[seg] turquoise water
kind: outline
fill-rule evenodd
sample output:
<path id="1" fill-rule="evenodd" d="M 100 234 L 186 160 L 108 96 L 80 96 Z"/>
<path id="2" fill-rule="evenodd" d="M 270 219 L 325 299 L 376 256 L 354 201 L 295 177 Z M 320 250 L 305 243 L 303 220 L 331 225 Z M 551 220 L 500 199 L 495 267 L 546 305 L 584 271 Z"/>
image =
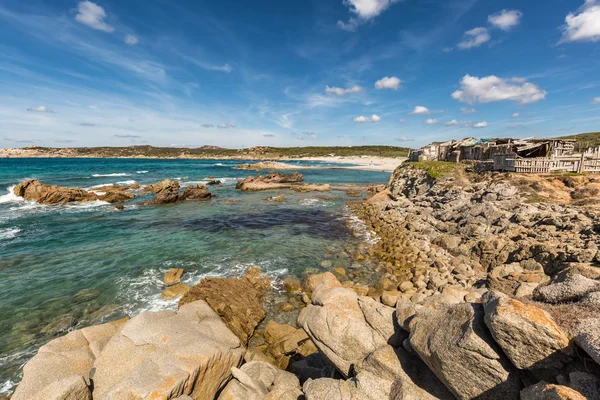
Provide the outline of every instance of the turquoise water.
<path id="1" fill-rule="evenodd" d="M 344 191 L 302 194 L 281 190 L 287 200 L 283 203 L 266 202 L 264 197 L 280 195 L 279 191 L 244 193 L 235 190 L 236 179 L 255 174 L 233 168 L 241 161 L 228 160 L 47 159 L 0 159 L 0 321 L 0 396 L 9 393 L 19 380 L 21 367 L 43 343 L 70 330 L 147 310 L 175 309 L 177 300 L 164 301 L 161 297 L 163 273 L 172 266 L 185 268 L 184 282 L 192 284 L 207 276 L 239 276 L 250 266 L 258 266 L 276 282 L 290 273 L 301 277 L 304 270 L 319 267 L 324 259 L 331 259 L 334 267 L 351 265 L 350 249 L 360 241 L 346 225 L 349 217 L 345 204 L 349 199 Z M 178 179 L 184 184 L 205 183 L 210 175 L 224 182 L 222 187 L 211 186 L 210 190 L 217 197 L 208 202 L 191 202 L 162 206 L 138 206 L 151 197 L 142 195 L 125 204 L 125 210 L 119 211 L 110 205 L 98 202 L 57 206 L 43 206 L 17 198 L 8 189 L 26 178 L 35 178 L 47 183 L 73 187 L 91 188 L 105 184 L 147 184 L 166 179 Z M 307 183 L 358 184 L 385 183 L 389 173 L 326 168 L 301 170 Z M 305 164 L 328 167 L 315 162 Z"/>

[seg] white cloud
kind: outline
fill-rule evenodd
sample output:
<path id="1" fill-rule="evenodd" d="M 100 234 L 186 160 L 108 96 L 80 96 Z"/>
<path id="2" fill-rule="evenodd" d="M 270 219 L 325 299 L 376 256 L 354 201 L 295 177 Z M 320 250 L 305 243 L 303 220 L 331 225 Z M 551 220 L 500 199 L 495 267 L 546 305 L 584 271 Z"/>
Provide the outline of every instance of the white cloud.
<path id="1" fill-rule="evenodd" d="M 349 7 L 351 13 L 356 14 L 356 18 L 352 16 L 347 23 L 340 21 L 337 22 L 337 26 L 341 29 L 348 31 L 354 31 L 363 23 L 379 15 L 391 5 L 400 1 L 401 0 L 343 0 L 343 4 Z"/>
<path id="2" fill-rule="evenodd" d="M 406 122 L 405 119 L 400 119 L 399 122 L 401 123 L 405 123 Z"/>
<path id="3" fill-rule="evenodd" d="M 477 27 L 465 32 L 465 38 L 456 46 L 461 49 L 469 49 L 477 47 L 488 41 L 492 38 L 489 34 L 488 29 L 483 27 Z"/>
<path id="4" fill-rule="evenodd" d="M 416 139 L 404 137 L 403 136 L 398 138 L 397 137 L 396 141 L 406 142 L 409 141 L 413 141 Z"/>
<path id="5" fill-rule="evenodd" d="M 357 85 L 350 88 L 343 89 L 345 88 L 332 87 L 326 86 L 325 90 L 327 94 L 333 94 L 339 96 L 343 96 L 347 94 L 349 94 L 358 93 L 363 91 L 363 88 Z"/>
<path id="6" fill-rule="evenodd" d="M 129 34 L 127 35 L 126 35 L 124 39 L 125 43 L 131 46 L 137 45 L 139 42 L 139 40 L 135 35 Z"/>
<path id="7" fill-rule="evenodd" d="M 483 122 L 479 122 L 474 124 L 473 127 L 474 128 L 484 128 L 488 127 L 488 123 L 484 121 Z"/>
<path id="8" fill-rule="evenodd" d="M 221 129 L 225 129 L 234 128 L 237 126 L 235 123 L 224 123 L 217 125 L 217 128 Z"/>
<path id="9" fill-rule="evenodd" d="M 469 103 L 473 103 L 477 102 L 482 103 L 509 100 L 522 104 L 533 103 L 544 99 L 546 95 L 546 91 L 541 90 L 537 85 L 527 82 L 525 78 L 509 78 L 505 79 L 494 76 L 489 76 L 481 78 L 466 75 L 461 82 L 461 89 L 452 93 L 452 97 L 457 100 Z"/>
<path id="10" fill-rule="evenodd" d="M 409 114 L 414 115 L 421 115 L 430 114 L 431 112 L 427 107 L 421 106 L 416 106 L 412 112 Z"/>
<path id="11" fill-rule="evenodd" d="M 47 107 L 45 106 L 36 106 L 28 109 L 27 110 L 27 111 L 34 112 L 49 113 L 53 113 L 53 111 Z"/>
<path id="12" fill-rule="evenodd" d="M 461 107 L 460 109 L 463 114 L 468 115 L 466 114 L 471 114 L 477 111 L 475 110 L 477 109 L 473 108 Z"/>
<path id="13" fill-rule="evenodd" d="M 454 126 L 459 124 L 459 122 L 455 119 L 454 119 L 450 121 L 445 123 L 446 126 Z"/>
<path id="14" fill-rule="evenodd" d="M 520 113 L 513 113 L 512 116 L 512 118 L 518 118 L 520 117 Z"/>
<path id="15" fill-rule="evenodd" d="M 436 119 L 427 119 L 424 123 L 427 125 L 433 125 L 438 124 L 439 121 Z"/>
<path id="16" fill-rule="evenodd" d="M 569 13 L 565 19 L 566 24 L 562 27 L 563 31 L 563 37 L 559 43 L 579 41 L 590 41 L 595 42 L 600 41 L 600 5 L 596 4 L 598 0 L 586 0 L 583 6 L 575 13 Z"/>
<path id="17" fill-rule="evenodd" d="M 595 97 L 593 100 L 593 104 L 600 104 L 600 97 Z"/>
<path id="18" fill-rule="evenodd" d="M 375 83 L 375 88 L 379 90 L 384 89 L 390 89 L 397 90 L 399 89 L 402 82 L 400 79 L 394 76 L 395 77 L 385 77 L 379 80 Z"/>
<path id="19" fill-rule="evenodd" d="M 497 28 L 506 31 L 510 30 L 519 24 L 522 17 L 522 12 L 518 10 L 505 10 L 488 16 L 488 22 Z"/>
<path id="20" fill-rule="evenodd" d="M 371 117 L 359 116 L 353 119 L 355 120 L 352 120 L 356 123 L 376 123 L 381 121 L 381 117 L 380 117 L 376 115 L 372 115 Z"/>
<path id="21" fill-rule="evenodd" d="M 201 125 L 201 127 L 206 128 L 212 128 L 215 126 L 211 123 L 205 123 Z"/>
<path id="22" fill-rule="evenodd" d="M 77 21 L 86 25 L 94 29 L 101 30 L 107 32 L 113 32 L 114 28 L 106 23 L 104 19 L 108 16 L 104 9 L 104 8 L 88 0 L 79 2 L 77 7 L 78 13 L 75 17 Z"/>
<path id="23" fill-rule="evenodd" d="M 263 137 L 272 138 L 276 137 L 276 135 L 272 134 L 263 134 Z"/>

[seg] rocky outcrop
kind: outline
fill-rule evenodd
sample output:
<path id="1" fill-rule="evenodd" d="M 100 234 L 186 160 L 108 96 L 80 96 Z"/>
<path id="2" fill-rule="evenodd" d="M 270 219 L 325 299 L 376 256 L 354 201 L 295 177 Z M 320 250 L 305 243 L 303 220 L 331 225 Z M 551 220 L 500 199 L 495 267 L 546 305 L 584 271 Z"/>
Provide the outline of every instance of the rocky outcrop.
<path id="1" fill-rule="evenodd" d="M 521 391 L 521 400 L 585 400 L 586 398 L 580 393 L 568 387 L 540 382 Z"/>
<path id="2" fill-rule="evenodd" d="M 166 311 L 142 313 L 132 319 L 117 333 L 111 338 L 94 362 L 95 373 L 93 377 L 94 384 L 93 397 L 99 399 L 153 398 L 168 399 L 175 399 L 182 395 L 188 395 L 195 399 L 212 399 L 225 386 L 231 375 L 231 368 L 239 366 L 243 358 L 245 351 L 240 341 L 225 325 L 214 311 L 202 300 L 182 306 L 178 312 Z"/>
<path id="3" fill-rule="evenodd" d="M 199 184 L 195 187 L 191 186 L 186 187 L 182 193 L 174 189 L 179 187 L 178 182 L 169 186 L 162 186 L 152 190 L 159 190 L 153 200 L 141 204 L 144 205 L 152 205 L 171 204 L 189 200 L 208 200 L 213 196 L 204 185 Z"/>
<path id="4" fill-rule="evenodd" d="M 179 307 L 198 300 L 204 300 L 221 318 L 225 323 L 244 343 L 248 342 L 258 324 L 265 318 L 266 314 L 261 302 L 264 293 L 271 285 L 269 280 L 248 274 L 241 278 L 207 278 L 191 288 L 179 301 Z"/>
<path id="5" fill-rule="evenodd" d="M 358 296 L 354 291 L 325 284 L 316 288 L 311 297 L 311 304 L 302 310 L 297 321 L 308 334 L 317 347 L 338 369 L 346 377 L 350 376 L 352 366 L 380 347 L 390 343 L 396 343 L 400 340 L 395 327 L 393 315 L 394 309 L 377 302 L 371 298 Z"/>
<path id="6" fill-rule="evenodd" d="M 485 312 L 485 322 L 493 337 L 513 364 L 520 369 L 532 369 L 551 368 L 560 369 L 571 360 L 572 351 L 569 338 L 558 326 L 549 314 L 539 308 L 508 297 L 500 292 L 490 291 L 483 296 L 483 305 Z"/>
<path id="7" fill-rule="evenodd" d="M 575 301 L 592 292 L 600 292 L 600 282 L 587 278 L 581 275 L 571 275 L 562 282 L 556 283 L 543 287 L 539 288 L 536 298 L 541 301 L 549 303 L 559 303 Z"/>
<path id="8" fill-rule="evenodd" d="M 476 304 L 459 304 L 450 306 L 442 306 L 437 309 L 425 308 L 419 310 L 410 323 L 410 346 L 446 386 L 460 399 L 484 398 L 489 399 L 517 399 L 521 384 L 513 368 L 499 349 L 486 329 L 483 319 L 483 308 Z"/>
<path id="9" fill-rule="evenodd" d="M 223 390 L 217 400 L 297 400 L 303 397 L 298 378 L 294 375 L 290 373 L 277 368 L 268 363 L 259 361 L 253 361 L 243 365 L 241 368 L 232 368 L 233 379 Z"/>
<path id="10" fill-rule="evenodd" d="M 11 399 L 15 400 L 83 400 L 92 398 L 90 388 L 90 373 L 96 359 L 112 336 L 119 331 L 127 321 L 121 320 L 70 332 L 64 336 L 53 340 L 39 349 L 37 354 L 23 367 L 23 379 Z"/>
<path id="11" fill-rule="evenodd" d="M 163 280 L 165 285 L 168 286 L 174 285 L 180 282 L 184 272 L 184 268 L 170 268 L 165 274 Z"/>
<path id="12" fill-rule="evenodd" d="M 62 187 L 55 185 L 49 185 L 36 180 L 27 180 L 15 186 L 14 190 L 14 194 L 27 200 L 35 201 L 40 204 L 65 204 L 73 202 L 104 201 L 111 203 L 123 202 L 134 198 L 135 194 L 124 192 L 131 187 L 123 187 L 115 185 L 101 188 L 102 193 L 98 194 L 91 191 L 75 188 Z"/>
<path id="13" fill-rule="evenodd" d="M 575 337 L 575 343 L 585 351 L 596 363 L 600 365 L 600 316 L 596 318 L 591 318 L 581 321 L 576 328 L 574 333 Z"/>
<path id="14" fill-rule="evenodd" d="M 144 191 L 150 192 L 154 194 L 157 194 L 165 192 L 178 192 L 180 188 L 179 181 L 172 181 L 168 179 L 151 185 L 144 186 Z"/>
<path id="15" fill-rule="evenodd" d="M 258 191 L 274 189 L 285 189 L 290 188 L 294 184 L 302 183 L 304 179 L 302 174 L 295 172 L 288 174 L 272 172 L 265 176 L 258 175 L 254 177 L 249 177 L 239 180 L 236 185 L 236 189 L 244 191 Z"/>

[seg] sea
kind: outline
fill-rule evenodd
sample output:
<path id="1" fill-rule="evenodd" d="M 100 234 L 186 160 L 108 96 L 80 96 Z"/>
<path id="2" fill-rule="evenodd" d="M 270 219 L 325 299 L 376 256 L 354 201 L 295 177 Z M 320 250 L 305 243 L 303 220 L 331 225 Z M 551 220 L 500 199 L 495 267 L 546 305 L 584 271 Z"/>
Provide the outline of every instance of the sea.
<path id="1" fill-rule="evenodd" d="M 78 159 L 0 159 L 0 397 L 10 394 L 21 379 L 23 365 L 47 342 L 72 330 L 147 311 L 177 309 L 177 300 L 162 300 L 163 275 L 171 267 L 185 268 L 183 282 L 192 285 L 207 277 L 231 277 L 243 275 L 249 266 L 257 266 L 272 280 L 274 288 L 280 287 L 282 278 L 289 275 L 302 277 L 306 272 L 353 265 L 351 249 L 370 239 L 370 235 L 350 213 L 346 203 L 357 200 L 346 192 L 343 185 L 383 184 L 387 181 L 390 173 L 335 168 L 340 165 L 317 162 L 299 162 L 316 168 L 298 170 L 304 175 L 306 183 L 329 183 L 342 188 L 328 192 L 297 193 L 292 191 L 242 192 L 234 189 L 237 180 L 257 173 L 234 168 L 237 164 L 249 162 L 237 160 Z M 213 179 L 221 181 L 222 185 L 208 187 L 215 197 L 209 201 L 189 201 L 173 205 L 143 206 L 139 204 L 153 197 L 139 191 L 136 198 L 126 203 L 122 211 L 102 201 L 62 205 L 41 205 L 15 196 L 12 192 L 13 186 L 26 179 L 38 179 L 45 183 L 101 191 L 102 185 L 146 185 L 167 179 L 178 180 L 182 186 L 204 184 Z M 284 194 L 285 202 L 269 202 L 264 198 Z"/>

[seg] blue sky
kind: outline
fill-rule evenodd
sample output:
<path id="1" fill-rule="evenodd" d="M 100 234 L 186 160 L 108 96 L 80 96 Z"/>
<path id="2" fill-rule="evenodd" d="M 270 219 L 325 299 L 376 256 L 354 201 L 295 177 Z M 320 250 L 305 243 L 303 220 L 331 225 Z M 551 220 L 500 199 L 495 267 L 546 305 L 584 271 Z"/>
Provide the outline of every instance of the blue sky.
<path id="1" fill-rule="evenodd" d="M 3 0 L 0 4 L 0 147 L 19 147 L 33 144 L 53 147 L 149 144 L 163 146 L 221 145 L 226 147 L 389 144 L 413 147 L 433 141 L 462 137 L 553 136 L 600 130 L 600 0 L 496 0 L 285 0 L 248 1 L 242 0 L 199 1 L 195 0 L 52 0 Z"/>

